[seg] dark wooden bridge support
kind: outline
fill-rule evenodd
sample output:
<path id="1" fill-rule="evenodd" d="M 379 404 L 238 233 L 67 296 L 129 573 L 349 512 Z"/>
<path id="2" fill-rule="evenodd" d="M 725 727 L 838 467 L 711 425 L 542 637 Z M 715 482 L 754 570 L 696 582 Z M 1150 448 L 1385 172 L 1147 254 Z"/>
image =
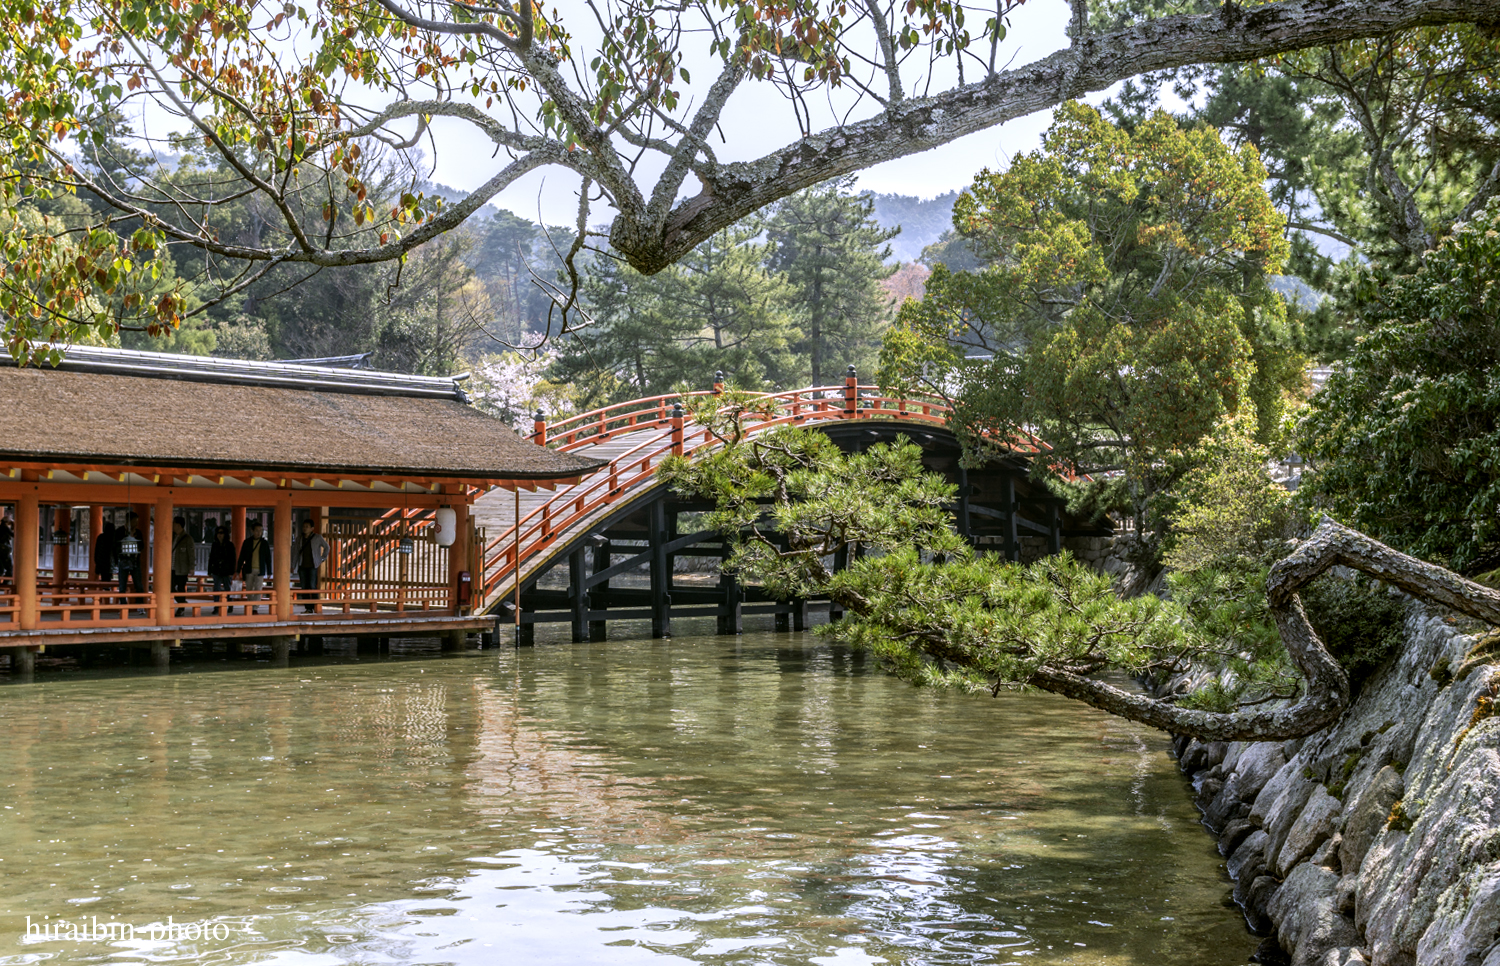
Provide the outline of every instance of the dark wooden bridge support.
<path id="1" fill-rule="evenodd" d="M 1018 536 L 1017 515 L 1018 508 L 1013 477 L 1006 475 L 1002 481 L 1003 503 L 1003 537 L 1004 555 L 1008 561 L 1020 561 L 1020 544 Z"/>
<path id="2" fill-rule="evenodd" d="M 668 638 L 671 633 L 670 615 L 672 576 L 669 565 L 670 557 L 667 551 L 668 533 L 665 502 L 658 499 L 651 504 L 648 515 L 648 536 L 651 551 L 650 568 L 652 627 L 652 638 Z"/>
<path id="3" fill-rule="evenodd" d="M 833 572 L 839 572 L 848 568 L 849 562 L 849 552 L 848 547 L 844 546 L 835 551 L 833 562 Z M 842 619 L 844 612 L 843 608 L 836 603 L 831 601 L 829 605 L 829 621 L 834 622 Z"/>
<path id="4" fill-rule="evenodd" d="M 569 597 L 571 612 L 571 634 L 573 643 L 581 643 L 587 641 L 590 635 L 589 616 L 589 601 L 590 597 L 587 585 L 586 553 L 589 548 L 585 545 L 580 545 L 569 556 Z"/>
<path id="5" fill-rule="evenodd" d="M 26 682 L 33 680 L 39 646 L 19 646 L 7 649 L 11 662 L 11 672 L 14 680 Z"/>
<path id="6" fill-rule="evenodd" d="M 959 466 L 957 470 L 957 479 L 958 499 L 955 507 L 956 527 L 958 533 L 967 540 L 972 540 L 973 532 L 969 499 L 971 492 L 966 468 Z"/>
<path id="7" fill-rule="evenodd" d="M 607 539 L 600 538 L 598 543 L 593 549 L 593 575 L 598 575 L 609 568 L 611 564 L 611 555 Z M 600 642 L 607 640 L 607 623 L 605 619 L 589 620 L 589 641 Z M 595 581 L 591 587 L 596 595 L 607 595 L 609 588 L 609 580 L 607 576 L 600 580 Z"/>
<path id="8" fill-rule="evenodd" d="M 720 575 L 718 588 L 721 595 L 723 612 L 717 617 L 717 634 L 743 634 L 743 594 L 737 574 L 725 572 Z"/>

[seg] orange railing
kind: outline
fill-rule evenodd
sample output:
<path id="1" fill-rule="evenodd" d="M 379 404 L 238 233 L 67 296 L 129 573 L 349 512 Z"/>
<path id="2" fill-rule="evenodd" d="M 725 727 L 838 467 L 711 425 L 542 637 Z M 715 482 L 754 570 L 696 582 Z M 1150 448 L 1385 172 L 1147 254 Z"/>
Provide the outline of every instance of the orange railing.
<path id="1" fill-rule="evenodd" d="M 484 545 L 480 595 L 485 606 L 497 599 L 502 588 L 511 589 L 518 571 L 523 575 L 543 563 L 579 523 L 628 497 L 635 488 L 653 482 L 657 466 L 670 454 L 690 455 L 721 445 L 702 425 L 679 425 L 672 412 L 685 396 L 670 394 L 621 403 L 573 416 L 549 426 L 538 424 L 533 440 L 570 452 L 628 434 L 642 439 L 582 482 L 555 495 Z M 899 398 L 881 395 L 877 387 L 850 383 L 765 394 L 758 398 L 774 404 L 766 416 L 751 416 L 745 432 L 751 435 L 779 426 L 853 419 L 886 419 L 925 424 L 946 425 L 952 407 L 936 397 Z M 712 393 L 687 393 L 698 398 Z"/>
<path id="2" fill-rule="evenodd" d="M 112 627 L 149 626 L 155 624 L 155 595 L 151 593 L 131 593 L 121 594 L 116 591 L 65 590 L 59 591 L 39 590 L 37 595 L 39 627 L 49 630 L 59 623 L 67 626 Z"/>

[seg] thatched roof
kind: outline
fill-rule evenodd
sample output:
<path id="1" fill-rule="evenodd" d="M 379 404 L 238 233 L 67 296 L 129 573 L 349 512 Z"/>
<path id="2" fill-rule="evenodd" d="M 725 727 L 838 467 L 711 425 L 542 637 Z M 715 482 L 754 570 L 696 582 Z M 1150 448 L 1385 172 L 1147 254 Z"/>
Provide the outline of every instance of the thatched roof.
<path id="1" fill-rule="evenodd" d="M 156 466 L 208 471 L 392 477 L 443 477 L 458 480 L 554 480 L 576 477 L 601 465 L 599 460 L 552 451 L 522 439 L 504 423 L 465 404 L 454 394 L 384 395 L 364 384 L 353 390 L 330 384 L 315 387 L 323 370 L 307 368 L 310 388 L 293 388 L 177 371 L 136 375 L 65 363 L 62 369 L 0 365 L 0 461 Z"/>

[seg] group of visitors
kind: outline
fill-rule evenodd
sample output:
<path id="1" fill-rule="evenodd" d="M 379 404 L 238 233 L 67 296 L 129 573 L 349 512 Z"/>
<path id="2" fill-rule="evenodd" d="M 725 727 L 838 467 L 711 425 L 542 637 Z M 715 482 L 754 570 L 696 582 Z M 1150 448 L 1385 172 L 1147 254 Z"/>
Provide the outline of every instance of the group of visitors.
<path id="1" fill-rule="evenodd" d="M 236 552 L 228 526 L 217 525 L 210 545 L 207 572 L 215 593 L 231 592 L 234 579 L 242 580 L 244 591 L 262 591 L 272 568 L 273 551 L 260 520 L 250 523 L 249 533 Z M 107 521 L 93 548 L 94 574 L 99 581 L 113 581 L 117 572 L 119 593 L 144 593 L 142 558 L 145 545 L 135 512 L 129 512 L 123 528 Z M 292 560 L 298 571 L 301 600 L 316 599 L 319 584 L 318 571 L 329 555 L 329 545 L 310 520 L 304 520 L 292 550 Z M 183 604 L 189 578 L 196 570 L 197 543 L 188 531 L 183 516 L 173 518 L 170 555 L 170 590 Z M 4 575 L 8 576 L 13 529 L 0 520 L 0 550 L 4 550 Z M 122 547 L 127 536 L 135 536 L 136 553 L 126 554 Z M 311 612 L 315 605 L 305 602 L 304 611 Z"/>
<path id="2" fill-rule="evenodd" d="M 228 525 L 217 525 L 210 546 L 207 570 L 215 593 L 231 592 L 235 579 L 242 581 L 244 591 L 262 591 L 272 568 L 273 551 L 260 520 L 249 525 L 249 533 L 236 552 Z M 143 558 L 147 547 L 136 512 L 130 511 L 123 526 L 106 521 L 92 548 L 94 576 L 100 582 L 117 583 L 120 595 L 145 593 Z M 292 546 L 292 563 L 297 569 L 304 612 L 313 612 L 319 586 L 319 570 L 329 556 L 329 545 L 311 520 L 303 520 Z M 196 570 L 197 543 L 188 531 L 185 518 L 178 516 L 171 521 L 170 590 L 179 603 L 184 603 L 188 580 Z M 0 516 L 0 578 L 12 578 L 15 529 L 9 509 Z M 135 542 L 130 548 L 124 542 L 132 536 Z"/>

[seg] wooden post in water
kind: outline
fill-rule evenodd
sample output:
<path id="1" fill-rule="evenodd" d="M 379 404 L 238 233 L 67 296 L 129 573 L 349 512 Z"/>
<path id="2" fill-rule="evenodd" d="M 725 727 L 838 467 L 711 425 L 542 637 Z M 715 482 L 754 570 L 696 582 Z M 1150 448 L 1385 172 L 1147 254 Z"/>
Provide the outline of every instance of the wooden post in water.
<path id="1" fill-rule="evenodd" d="M 581 545 L 569 555 L 569 597 L 571 608 L 571 630 L 573 643 L 587 642 L 589 635 L 588 619 L 589 601 L 586 585 L 586 546 Z"/>
<path id="2" fill-rule="evenodd" d="M 717 620 L 717 634 L 743 634 L 742 600 L 743 596 L 737 574 L 721 570 L 719 585 L 721 597 L 721 611 Z"/>
<path id="3" fill-rule="evenodd" d="M 607 540 L 593 547 L 593 571 L 595 575 L 609 568 L 611 564 L 611 556 Z M 601 642 L 607 640 L 607 621 L 602 619 L 589 621 L 589 640 L 595 642 Z M 591 596 L 591 602 L 608 591 L 608 579 L 594 585 Z"/>
<path id="4" fill-rule="evenodd" d="M 672 576 L 669 568 L 666 544 L 668 539 L 664 500 L 658 499 L 650 505 L 648 512 L 648 536 L 651 553 L 650 564 L 652 621 L 652 638 L 670 637 L 670 596 Z"/>

